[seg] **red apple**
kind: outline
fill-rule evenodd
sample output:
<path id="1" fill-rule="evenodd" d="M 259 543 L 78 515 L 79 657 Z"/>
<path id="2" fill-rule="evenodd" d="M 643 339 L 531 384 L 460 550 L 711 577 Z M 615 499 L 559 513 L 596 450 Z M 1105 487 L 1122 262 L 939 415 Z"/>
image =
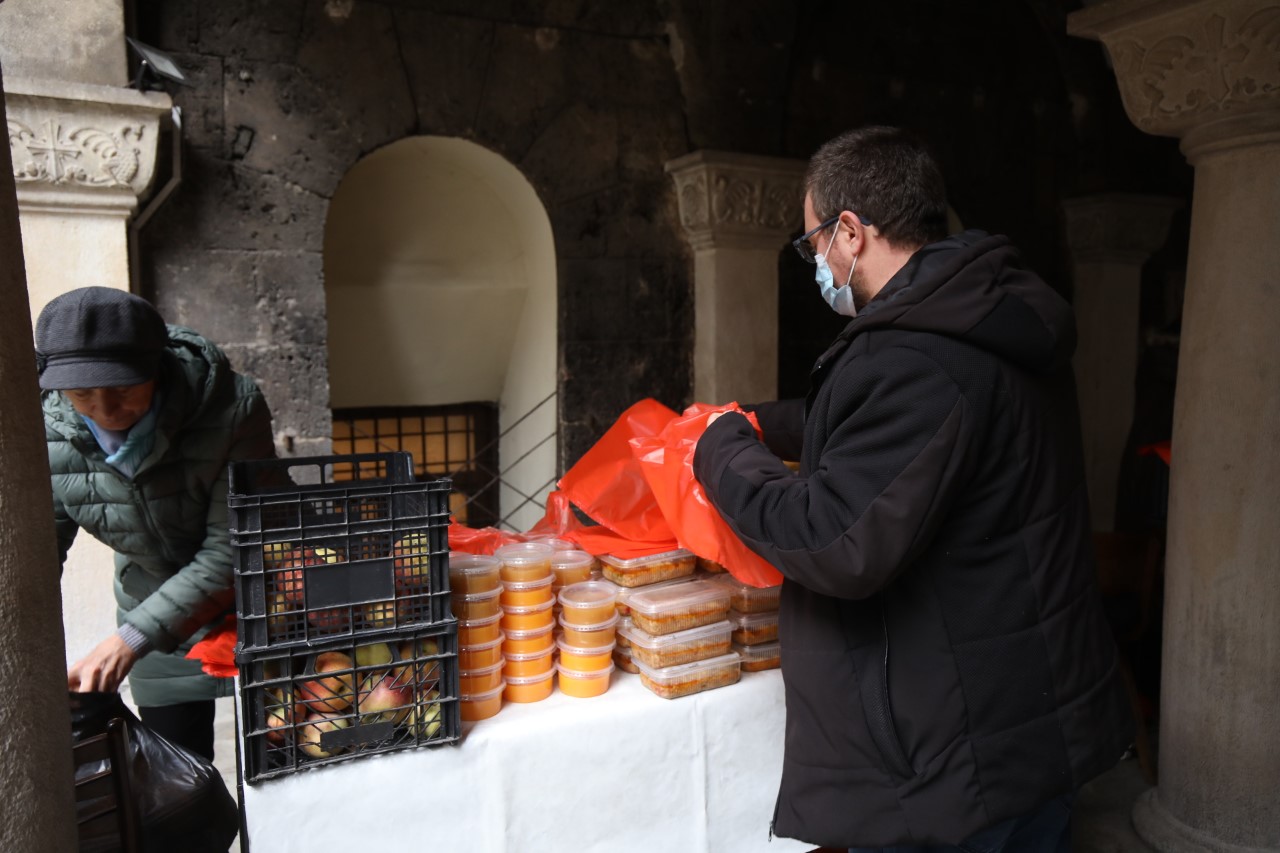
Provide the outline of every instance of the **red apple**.
<path id="1" fill-rule="evenodd" d="M 326 732 L 339 730 L 345 728 L 349 725 L 349 720 L 340 716 L 329 714 L 320 714 L 314 713 L 307 716 L 303 723 L 297 729 L 298 747 L 305 755 L 315 758 L 331 757 L 342 752 L 343 748 L 334 749 L 327 751 L 320 745 L 321 737 Z"/>
<path id="2" fill-rule="evenodd" d="M 352 659 L 342 652 L 325 652 L 317 655 L 314 665 L 315 677 L 299 682 L 296 687 L 297 699 L 313 713 L 339 713 L 350 707 L 353 687 Z"/>
<path id="3" fill-rule="evenodd" d="M 413 691 L 411 686 L 399 686 L 390 672 L 381 671 L 369 674 L 361 683 L 356 708 L 361 723 L 369 723 L 390 721 L 399 726 L 413 708 Z"/>

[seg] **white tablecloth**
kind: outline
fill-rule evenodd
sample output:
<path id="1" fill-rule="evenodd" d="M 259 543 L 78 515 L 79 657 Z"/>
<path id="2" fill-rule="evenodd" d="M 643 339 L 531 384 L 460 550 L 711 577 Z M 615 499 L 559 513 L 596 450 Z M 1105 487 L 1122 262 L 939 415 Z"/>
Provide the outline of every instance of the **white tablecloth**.
<path id="1" fill-rule="evenodd" d="M 686 851 L 786 853 L 813 849 L 811 845 L 768 836 L 782 762 L 784 704 L 780 671 L 744 673 L 739 684 L 673 700 L 660 699 L 643 687 L 637 676 L 615 671 L 609 692 L 599 698 L 575 699 L 557 692 L 541 703 L 505 705 L 495 718 L 466 725 L 460 745 L 414 750 L 356 759 L 244 787 L 244 809 L 252 853 L 286 853 L 290 851 L 403 850 L 478 853 L 682 853 Z"/>

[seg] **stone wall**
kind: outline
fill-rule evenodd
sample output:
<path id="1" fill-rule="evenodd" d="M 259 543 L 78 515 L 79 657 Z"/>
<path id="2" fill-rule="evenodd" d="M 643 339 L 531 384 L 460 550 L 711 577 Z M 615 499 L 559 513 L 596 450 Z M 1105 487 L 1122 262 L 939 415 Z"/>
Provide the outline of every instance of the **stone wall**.
<path id="1" fill-rule="evenodd" d="M 174 94 L 186 111 L 187 157 L 183 187 L 143 232 L 147 288 L 167 316 L 190 323 L 224 344 L 237 365 L 259 378 L 274 408 L 281 445 L 301 451 L 325 448 L 329 426 L 321 252 L 327 206 L 340 178 L 358 159 L 395 140 L 418 134 L 456 136 L 484 145 L 516 165 L 539 193 L 553 225 L 559 282 L 560 459 L 570 465 L 629 403 L 649 395 L 677 408 L 691 401 L 693 260 L 678 223 L 674 191 L 662 163 L 693 150 L 714 149 L 806 159 L 818 144 L 850 126 L 873 122 L 913 125 L 932 139 L 947 172 L 953 205 L 966 225 L 1009 233 L 1049 281 L 1066 292 L 1069 279 L 1059 206 L 1064 197 L 1094 190 L 1185 191 L 1185 168 L 1173 143 L 1141 136 L 1125 121 L 1098 47 L 1066 40 L 1061 3 L 1017 0 L 988 4 L 798 4 L 786 0 L 515 3 L 510 0 L 271 0 L 137 0 L 135 26 L 142 40 L 172 52 L 196 84 Z M 783 266 L 781 329 L 783 370 L 791 373 L 830 338 L 804 302 L 819 299 L 808 269 Z"/>

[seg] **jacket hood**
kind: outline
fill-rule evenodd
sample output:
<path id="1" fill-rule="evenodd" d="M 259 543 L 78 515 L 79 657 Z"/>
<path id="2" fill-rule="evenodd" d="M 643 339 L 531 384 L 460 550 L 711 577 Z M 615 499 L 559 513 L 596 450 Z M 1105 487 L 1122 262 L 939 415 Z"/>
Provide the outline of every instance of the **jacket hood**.
<path id="1" fill-rule="evenodd" d="M 970 230 L 922 247 L 845 329 L 839 339 L 845 342 L 860 332 L 883 327 L 940 334 L 964 340 L 1028 370 L 1045 373 L 1068 365 L 1076 345 L 1076 325 L 1070 305 L 1040 278 L 1023 266 L 1020 256 L 1007 237 Z"/>
<path id="2" fill-rule="evenodd" d="M 222 383 L 233 381 L 230 365 L 225 356 L 216 346 L 189 328 L 169 324 L 168 328 L 169 340 L 161 358 L 157 379 L 162 401 L 156 432 L 167 445 L 167 437 L 198 416 L 213 397 Z M 56 391 L 46 391 L 41 395 L 46 427 L 68 440 L 77 439 L 95 444 L 87 427 L 64 396 Z"/>

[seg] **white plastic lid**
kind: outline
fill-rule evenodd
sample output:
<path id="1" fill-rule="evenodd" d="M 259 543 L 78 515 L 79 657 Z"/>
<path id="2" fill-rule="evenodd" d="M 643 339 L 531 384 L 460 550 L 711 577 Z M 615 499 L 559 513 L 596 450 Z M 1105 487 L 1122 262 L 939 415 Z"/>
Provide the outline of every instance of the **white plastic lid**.
<path id="1" fill-rule="evenodd" d="M 574 609 L 588 609 L 613 605 L 617 599 L 616 585 L 599 581 L 584 581 L 564 586 L 559 592 L 558 601 L 564 607 Z"/>
<path id="2" fill-rule="evenodd" d="M 462 601 L 469 602 L 485 601 L 497 597 L 501 591 L 501 587 L 496 587 L 493 589 L 482 592 L 463 594 L 459 597 Z M 453 593 L 456 599 L 459 593 Z"/>
<path id="3" fill-rule="evenodd" d="M 695 582 L 698 578 L 686 576 L 637 587 L 623 587 L 615 584 L 619 590 L 616 604 L 628 605 L 631 596 L 638 593 L 652 591 L 670 586 Z"/>
<path id="4" fill-rule="evenodd" d="M 494 555 L 503 563 L 509 565 L 526 565 L 549 561 L 553 551 L 551 546 L 536 542 L 522 542 L 505 545 L 495 550 Z"/>
<path id="5" fill-rule="evenodd" d="M 532 652 L 518 652 L 504 653 L 504 659 L 516 661 L 525 661 L 536 660 L 551 655 L 555 649 L 555 645 L 549 644 L 546 648 Z"/>
<path id="6" fill-rule="evenodd" d="M 632 594 L 627 601 L 627 606 L 636 612 L 651 617 L 701 605 L 712 605 L 717 602 L 722 602 L 724 609 L 728 609 L 730 596 L 728 591 L 719 585 L 706 581 L 696 580 L 652 590 L 642 590 Z"/>
<path id="7" fill-rule="evenodd" d="M 480 555 L 458 552 L 449 552 L 449 574 L 487 574 L 498 570 L 501 561 L 495 557 L 486 555 Z"/>
<path id="8" fill-rule="evenodd" d="M 611 661 L 606 667 L 599 670 L 589 671 L 582 671 L 564 667 L 563 663 L 556 663 L 555 668 L 559 673 L 562 679 L 567 677 L 585 680 L 610 677 L 616 667 Z"/>
<path id="9" fill-rule="evenodd" d="M 488 626 L 493 624 L 501 619 L 501 613 L 497 613 L 486 617 L 474 619 L 460 619 L 458 623 L 459 628 L 464 628 L 471 629 Z"/>
<path id="10" fill-rule="evenodd" d="M 611 653 L 616 646 L 616 640 L 611 642 L 606 645 L 597 647 L 581 647 L 572 645 L 568 643 L 562 637 L 556 640 L 556 645 L 559 649 L 561 654 L 566 652 L 572 655 L 585 656 L 591 656 Z"/>
<path id="11" fill-rule="evenodd" d="M 620 558 L 611 554 L 601 555 L 600 560 L 622 570 L 643 568 L 655 563 L 684 559 L 694 559 L 693 552 L 683 549 L 677 549 L 671 551 L 627 559 Z"/>
<path id="12" fill-rule="evenodd" d="M 506 683 L 509 685 L 532 685 L 548 679 L 555 675 L 556 669 L 553 667 L 546 672 L 535 675 L 527 676 L 506 676 Z"/>
<path id="13" fill-rule="evenodd" d="M 522 630 L 517 630 L 507 629 L 504 636 L 513 641 L 522 641 L 534 639 L 549 634 L 553 629 L 555 623 L 550 623 L 541 627 L 532 629 Z"/>
<path id="14" fill-rule="evenodd" d="M 732 632 L 732 625 L 726 620 L 709 625 L 697 627 L 664 635 L 652 635 L 632 625 L 618 631 L 634 645 L 649 650 L 658 650 L 683 643 L 709 639 L 722 634 L 726 637 Z"/>
<path id="15" fill-rule="evenodd" d="M 590 625 L 580 625 L 572 623 L 565 624 L 562 614 L 559 620 L 561 626 L 570 630 L 581 632 L 585 632 L 601 630 L 614 626 L 618 623 L 620 617 L 616 612 L 607 620 L 603 622 Z"/>
<path id="16" fill-rule="evenodd" d="M 509 591 L 528 591 L 550 586 L 554 578 L 551 574 L 539 579 L 530 581 L 502 581 L 503 587 Z"/>
<path id="17" fill-rule="evenodd" d="M 559 550 L 551 556 L 553 568 L 571 568 L 592 565 L 596 559 L 591 554 L 585 551 L 572 549 Z"/>
<path id="18" fill-rule="evenodd" d="M 549 600 L 536 605 L 522 606 L 514 606 L 502 605 L 502 609 L 504 613 L 513 614 L 533 614 L 545 611 L 551 608 L 553 601 Z"/>

